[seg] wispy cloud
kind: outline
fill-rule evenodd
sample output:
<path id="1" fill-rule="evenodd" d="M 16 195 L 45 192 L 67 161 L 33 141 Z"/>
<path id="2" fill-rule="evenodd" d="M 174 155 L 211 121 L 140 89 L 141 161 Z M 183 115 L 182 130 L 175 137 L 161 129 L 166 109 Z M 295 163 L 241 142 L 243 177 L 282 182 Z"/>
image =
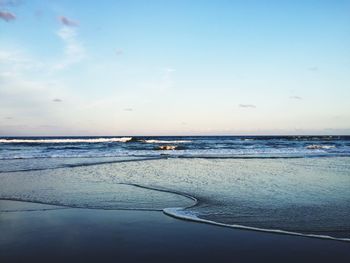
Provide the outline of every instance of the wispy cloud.
<path id="1" fill-rule="evenodd" d="M 0 0 L 0 7 L 3 7 L 16 6 L 22 3 L 22 0 Z"/>
<path id="2" fill-rule="evenodd" d="M 16 15 L 14 13 L 7 11 L 5 11 L 6 9 L 17 6 L 17 5 L 21 4 L 22 1 L 20 0 L 0 0 L 0 19 L 4 20 L 4 21 L 8 22 L 12 21 L 16 19 Z"/>
<path id="3" fill-rule="evenodd" d="M 41 70 L 45 68 L 44 63 L 38 60 L 33 59 L 31 56 L 19 49 L 0 49 L 0 76 L 9 77 L 18 75 L 22 72 L 27 71 L 25 72 L 32 71 Z"/>
<path id="4" fill-rule="evenodd" d="M 302 100 L 302 97 L 298 96 L 291 96 L 288 98 L 298 100 Z"/>
<path id="5" fill-rule="evenodd" d="M 56 70 L 57 69 L 64 69 L 71 65 L 79 62 L 84 59 L 86 55 L 85 50 L 82 44 L 78 39 L 77 36 L 77 32 L 75 28 L 63 26 L 58 30 L 57 34 L 59 38 L 63 41 L 64 45 L 64 55 L 65 55 L 62 61 L 55 65 Z"/>
<path id="6" fill-rule="evenodd" d="M 56 98 L 51 101 L 58 103 L 60 102 L 63 102 L 63 100 L 58 98 Z"/>
<path id="7" fill-rule="evenodd" d="M 71 27 L 75 27 L 79 25 L 79 22 L 76 21 L 71 19 L 64 16 L 61 16 L 57 18 L 59 19 L 59 20 L 63 25 Z"/>
<path id="8" fill-rule="evenodd" d="M 125 108 L 124 111 L 132 112 L 133 110 L 133 108 Z"/>
<path id="9" fill-rule="evenodd" d="M 239 107 L 242 108 L 256 108 L 256 105 L 250 104 L 239 104 Z"/>
<path id="10" fill-rule="evenodd" d="M 34 12 L 34 16 L 39 19 L 39 18 L 43 17 L 44 13 L 41 9 L 39 9 Z"/>
<path id="11" fill-rule="evenodd" d="M 0 11 L 0 18 L 7 22 L 9 22 L 16 19 L 16 17 L 13 13 L 4 11 Z"/>
<path id="12" fill-rule="evenodd" d="M 116 55 L 118 56 L 123 54 L 123 50 L 121 49 L 117 49 L 115 52 Z"/>
<path id="13" fill-rule="evenodd" d="M 68 97 L 65 92 L 65 87 L 63 84 L 57 85 L 59 80 L 52 79 L 52 76 L 45 73 L 45 70 L 52 65 L 41 62 L 39 63 L 41 59 L 37 57 L 33 57 L 25 51 L 18 49 L 5 49 L 0 46 L 0 95 L 1 115 L 12 117 L 19 121 L 26 121 L 35 123 L 39 123 L 44 119 L 49 119 L 57 113 L 52 102 L 53 98 Z"/>
<path id="14" fill-rule="evenodd" d="M 309 67 L 308 70 L 311 71 L 317 71 L 320 69 L 316 66 L 311 66 L 313 67 Z"/>
<path id="15" fill-rule="evenodd" d="M 166 89 L 171 88 L 174 86 L 174 78 L 173 76 L 176 69 L 170 68 L 165 68 L 163 71 L 163 77 L 162 75 L 161 85 L 162 89 Z"/>
<path id="16" fill-rule="evenodd" d="M 176 69 L 170 68 L 166 68 L 164 69 L 165 73 L 169 74 L 176 71 Z"/>

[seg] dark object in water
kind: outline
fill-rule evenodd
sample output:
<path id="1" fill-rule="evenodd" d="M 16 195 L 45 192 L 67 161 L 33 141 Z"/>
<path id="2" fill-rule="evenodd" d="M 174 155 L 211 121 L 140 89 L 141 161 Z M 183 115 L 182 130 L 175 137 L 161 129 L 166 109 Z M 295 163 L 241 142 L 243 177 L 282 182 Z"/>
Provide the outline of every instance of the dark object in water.
<path id="1" fill-rule="evenodd" d="M 159 146 L 158 149 L 159 150 L 176 150 L 177 148 L 177 146 L 171 145 L 161 145 L 163 146 Z"/>

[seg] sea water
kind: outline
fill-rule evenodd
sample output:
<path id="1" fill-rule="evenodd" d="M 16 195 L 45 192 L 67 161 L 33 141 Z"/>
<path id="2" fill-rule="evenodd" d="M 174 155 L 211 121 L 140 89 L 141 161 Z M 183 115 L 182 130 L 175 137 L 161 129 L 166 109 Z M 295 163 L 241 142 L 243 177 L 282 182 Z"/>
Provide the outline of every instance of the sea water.
<path id="1" fill-rule="evenodd" d="M 99 209 L 134 209 L 163 211 L 167 214 L 175 217 L 227 226 L 283 233 L 308 235 L 323 238 L 350 239 L 350 137 L 344 136 L 236 137 L 219 137 L 102 137 L 0 138 L 0 199 L 59 205 L 63 207 L 75 207 Z M 172 146 L 170 150 L 163 150 L 163 146 Z M 5 212 L 9 209 L 0 207 L 0 211 Z"/>

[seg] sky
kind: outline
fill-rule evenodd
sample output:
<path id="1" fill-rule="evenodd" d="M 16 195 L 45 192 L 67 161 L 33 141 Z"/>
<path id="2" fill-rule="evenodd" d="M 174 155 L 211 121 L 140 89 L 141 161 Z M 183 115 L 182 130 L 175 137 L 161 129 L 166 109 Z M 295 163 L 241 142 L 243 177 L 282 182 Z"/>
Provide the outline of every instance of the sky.
<path id="1" fill-rule="evenodd" d="M 301 1 L 167 0 L 112 0 L 91 1 L 75 0 L 0 0 L 0 136 L 127 135 L 219 135 L 350 134 L 350 1 Z"/>

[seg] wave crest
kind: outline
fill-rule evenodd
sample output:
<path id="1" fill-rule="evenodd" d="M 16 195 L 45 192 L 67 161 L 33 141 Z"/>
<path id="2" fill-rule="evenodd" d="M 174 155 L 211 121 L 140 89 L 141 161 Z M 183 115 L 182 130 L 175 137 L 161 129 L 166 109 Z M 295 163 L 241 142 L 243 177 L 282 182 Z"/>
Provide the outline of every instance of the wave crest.
<path id="1" fill-rule="evenodd" d="M 119 142 L 127 142 L 132 140 L 132 137 L 117 137 L 115 138 L 94 138 L 78 139 L 80 138 L 74 139 L 24 139 L 0 139 L 0 143 L 98 143 Z"/>
<path id="2" fill-rule="evenodd" d="M 307 148 L 305 149 L 328 149 L 335 148 L 335 146 L 331 145 L 309 145 L 305 147 Z"/>
<path id="3" fill-rule="evenodd" d="M 167 143 L 171 144 L 172 143 L 176 144 L 177 143 L 190 143 L 193 141 L 189 140 L 159 140 L 151 139 L 149 140 L 142 140 L 142 142 L 149 143 L 161 143 L 159 144 Z"/>

